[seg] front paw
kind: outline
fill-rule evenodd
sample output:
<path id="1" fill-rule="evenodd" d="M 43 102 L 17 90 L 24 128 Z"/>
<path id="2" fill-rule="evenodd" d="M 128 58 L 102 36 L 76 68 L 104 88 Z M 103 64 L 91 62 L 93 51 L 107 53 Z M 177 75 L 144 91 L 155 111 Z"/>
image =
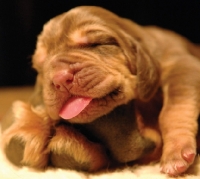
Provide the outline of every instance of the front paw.
<path id="1" fill-rule="evenodd" d="M 22 164 L 22 163 L 24 152 L 25 145 L 23 141 L 16 137 L 13 137 L 10 141 L 5 147 L 5 152 L 7 159 L 13 163 L 13 164 L 17 166 L 21 166 Z"/>
<path id="2" fill-rule="evenodd" d="M 31 109 L 30 105 L 19 101 L 14 103 L 12 112 L 14 117 L 13 124 L 9 128 L 5 130 L 3 134 L 1 143 L 8 159 L 14 164 L 18 166 L 24 165 L 36 168 L 45 168 L 48 164 L 48 159 L 49 153 L 47 149 L 48 142 L 51 135 L 51 127 L 50 120 L 45 117 L 45 112 L 40 110 L 38 114 Z"/>
<path id="3" fill-rule="evenodd" d="M 38 133 L 32 133 L 31 134 L 29 130 L 25 131 L 22 131 L 18 130 L 18 132 L 10 138 L 10 139 L 4 146 L 5 156 L 6 154 L 7 159 L 15 165 L 19 166 L 23 166 L 23 165 L 32 167 L 40 169 L 44 168 L 48 165 L 49 157 L 49 153 L 46 147 L 49 139 L 45 137 L 40 135 L 38 137 Z M 22 136 L 26 135 L 26 137 Z"/>
<path id="4" fill-rule="evenodd" d="M 49 149 L 51 152 L 50 161 L 51 159 L 51 164 L 55 167 L 63 168 L 68 169 L 72 169 L 86 171 L 91 172 L 99 170 L 102 168 L 106 167 L 109 163 L 109 161 L 106 155 L 104 148 L 99 144 L 94 143 L 85 138 L 85 137 L 73 128 L 69 126 L 65 125 L 61 125 L 56 128 L 56 132 L 55 136 L 51 139 L 51 141 L 49 145 Z"/>
<path id="5" fill-rule="evenodd" d="M 196 154 L 196 148 L 195 141 L 191 139 L 191 140 L 187 139 L 187 137 L 184 138 L 180 140 L 175 142 L 176 143 L 167 143 L 167 146 L 165 143 L 163 154 L 161 160 L 161 172 L 165 173 L 171 176 L 175 176 L 184 173 L 194 161 Z"/>

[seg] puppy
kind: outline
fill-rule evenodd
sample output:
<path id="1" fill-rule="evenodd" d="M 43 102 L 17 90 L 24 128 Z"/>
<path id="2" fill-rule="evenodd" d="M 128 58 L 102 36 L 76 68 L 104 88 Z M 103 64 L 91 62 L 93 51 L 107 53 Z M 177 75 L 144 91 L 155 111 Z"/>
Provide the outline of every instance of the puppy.
<path id="1" fill-rule="evenodd" d="M 44 69 L 42 69 L 47 57 L 46 51 L 43 47 L 43 34 L 49 36 L 48 32 L 43 32 L 39 37 L 36 51 L 33 57 L 33 65 L 38 71 L 36 86 L 33 96 L 29 103 L 25 103 L 18 101 L 13 104 L 11 111 L 2 121 L 3 139 L 2 141 L 7 158 L 16 165 L 25 165 L 36 168 L 45 168 L 50 165 L 57 167 L 87 171 L 91 172 L 96 171 L 102 168 L 107 168 L 117 164 L 129 162 L 141 158 L 145 161 L 150 158 L 156 158 L 155 151 L 159 149 L 157 142 L 157 137 L 151 138 L 143 136 L 139 133 L 132 100 L 133 93 L 132 89 L 135 89 L 134 77 L 129 71 L 131 67 L 122 54 L 122 50 L 116 46 L 116 42 L 114 38 L 110 37 L 106 34 L 100 34 L 106 41 L 106 46 L 96 52 L 92 50 L 94 44 L 83 44 L 85 41 L 78 43 L 78 52 L 73 46 L 68 49 L 73 52 L 70 56 L 72 61 L 69 63 L 62 62 L 61 57 L 65 59 L 65 54 L 54 48 L 50 41 L 55 39 L 46 42 L 52 52 L 55 51 L 52 58 L 59 58 L 58 62 L 54 59 L 54 65 L 50 64 Z M 75 83 L 75 71 L 80 71 L 80 68 L 85 68 L 84 76 L 80 76 L 79 81 L 73 92 L 71 92 L 63 86 L 59 86 L 61 81 L 71 82 Z M 99 58 L 100 64 L 85 54 L 85 49 L 96 58 Z M 111 64 L 107 64 L 100 60 L 104 56 L 111 59 Z M 88 81 L 91 77 L 96 79 L 90 85 Z M 119 78 L 123 77 L 120 81 L 117 79 L 113 81 L 113 75 Z M 121 66 L 119 66 L 117 58 L 122 59 Z M 119 73 L 123 73 L 129 79 L 124 81 L 125 78 Z M 120 71 L 112 70 L 112 64 Z M 54 82 L 49 79 L 48 74 L 52 77 Z M 76 34 L 76 27 L 71 28 Z M 92 90 L 93 86 L 97 85 L 97 89 Z M 52 21 L 59 21 L 59 17 Z M 64 35 L 63 28 L 60 35 Z M 86 60 L 83 64 L 81 58 Z M 58 33 L 55 38 L 60 38 Z M 83 79 L 88 75 L 89 79 Z M 121 86 L 125 89 L 121 92 Z M 152 152 L 156 144 L 156 150 Z M 152 133 L 157 136 L 156 132 Z M 101 73 L 105 70 L 105 74 Z M 124 88 L 128 84 L 128 88 Z M 104 83 L 100 84 L 101 80 Z M 59 114 L 55 114 L 59 111 Z M 89 123 L 89 125 L 83 125 Z"/>
<path id="2" fill-rule="evenodd" d="M 38 38 L 37 46 L 33 58 L 33 66 L 38 72 L 35 92 L 31 101 L 33 111 L 38 114 L 38 109 L 43 112 L 38 121 L 38 126 L 46 126 L 46 122 L 51 121 L 47 126 L 55 126 L 56 137 L 48 141 L 49 132 L 41 139 L 46 141 L 41 148 L 44 155 L 52 151 L 57 156 L 62 152 L 64 143 L 70 139 L 62 138 L 64 131 L 73 131 L 71 136 L 77 136 L 70 124 L 79 130 L 79 126 L 87 133 L 91 133 L 108 145 L 113 158 L 125 163 L 138 157 L 129 157 L 123 161 L 126 152 L 117 149 L 122 138 L 114 137 L 117 133 L 112 133 L 115 128 L 111 128 L 111 132 L 101 130 L 104 126 L 102 121 L 115 126 L 117 131 L 131 130 L 131 120 L 117 120 L 110 123 L 105 120 L 101 120 L 101 116 L 108 116 L 119 107 L 124 105 L 130 107 L 128 118 L 137 119 L 141 135 L 154 141 L 158 150 L 161 145 L 159 136 L 155 129 L 155 123 L 157 119 L 163 142 L 161 162 L 161 171 L 170 175 L 182 174 L 193 163 L 196 153 L 196 138 L 198 126 L 197 120 L 199 113 L 199 98 L 200 80 L 198 76 L 200 72 L 200 48 L 191 43 L 184 38 L 170 31 L 154 27 L 143 27 L 127 19 L 122 18 L 100 7 L 88 7 L 84 6 L 75 8 L 50 20 L 45 26 Z M 91 159 L 97 157 L 100 162 L 91 170 L 106 166 L 107 157 L 104 152 L 93 152 Z M 84 138 L 82 143 L 88 151 L 93 148 L 84 136 L 77 134 Z M 57 124 L 60 119 L 64 120 L 67 125 L 66 129 Z M 148 148 L 146 140 L 141 148 Z M 50 131 L 54 127 L 50 127 L 44 131 Z M 149 111 L 149 107 L 153 108 L 153 112 Z M 25 125 L 25 117 L 21 122 Z M 125 138 L 130 134 L 126 131 Z M 48 151 L 44 150 L 48 144 Z M 45 130 L 40 128 L 37 132 Z M 27 137 L 26 141 L 33 139 Z M 26 162 L 30 165 L 31 161 Z M 35 166 L 40 163 L 36 162 Z M 140 141 L 144 141 L 139 137 Z"/>

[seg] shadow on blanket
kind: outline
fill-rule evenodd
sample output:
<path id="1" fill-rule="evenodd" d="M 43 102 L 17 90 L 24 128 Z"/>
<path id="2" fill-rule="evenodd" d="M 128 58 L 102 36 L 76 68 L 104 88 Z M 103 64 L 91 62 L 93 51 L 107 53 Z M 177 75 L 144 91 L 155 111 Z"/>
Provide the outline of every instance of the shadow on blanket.
<path id="1" fill-rule="evenodd" d="M 137 165 L 135 165 L 131 167 L 126 167 L 123 169 L 119 169 L 115 171 L 105 171 L 101 173 L 93 174 L 88 174 L 83 172 L 79 172 L 71 170 L 53 169 L 49 169 L 44 172 L 35 171 L 26 167 L 20 168 L 20 169 L 13 166 L 5 159 L 2 153 L 0 153 L 0 179 L 34 179 L 38 178 L 39 179 L 53 179 L 57 178 L 78 179 L 107 179 L 105 178 L 114 179 L 148 179 L 173 179 L 173 177 L 169 177 L 165 174 L 161 174 L 160 171 L 159 164 L 153 164 L 141 166 Z M 182 179 L 199 179 L 200 177 L 200 159 L 198 156 L 196 160 L 196 161 L 190 168 L 187 173 L 183 176 L 180 176 L 177 178 Z"/>
<path id="2" fill-rule="evenodd" d="M 49 168 L 49 169 L 43 172 L 35 171 L 32 169 L 26 167 L 18 168 L 14 166 L 6 160 L 4 155 L 0 151 L 0 179 L 27 179 L 25 178 L 34 179 L 36 178 L 45 179 L 66 178 L 71 179 L 106 179 L 104 178 L 115 179 L 119 178 L 122 179 L 148 179 L 152 178 L 157 179 L 162 179 L 173 178 L 160 173 L 160 168 L 158 163 L 154 163 L 147 165 L 133 165 L 132 167 L 128 167 L 128 166 L 123 169 L 119 169 L 114 171 L 104 171 L 100 173 L 94 174 L 88 174 L 83 172 L 79 172 L 71 170 L 53 169 Z M 1 98 L 0 104 L 1 108 L 0 109 L 0 115 L 2 115 L 8 108 L 11 104 L 12 101 L 17 99 L 22 100 L 27 99 L 30 95 L 32 88 L 30 87 L 24 87 L 22 88 L 8 88 L 0 89 L 0 100 Z M 185 175 L 179 177 L 179 179 L 200 179 L 200 157 L 198 156 L 195 163 L 192 165 Z"/>

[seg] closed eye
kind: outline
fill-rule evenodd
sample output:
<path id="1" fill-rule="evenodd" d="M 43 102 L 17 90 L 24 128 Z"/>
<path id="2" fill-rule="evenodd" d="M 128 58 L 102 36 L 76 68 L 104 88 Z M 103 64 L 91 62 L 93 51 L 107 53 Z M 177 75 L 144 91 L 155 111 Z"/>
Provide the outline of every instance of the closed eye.
<path id="1" fill-rule="evenodd" d="M 80 45 L 83 47 L 95 47 L 105 45 L 113 45 L 118 46 L 118 42 L 113 38 L 112 37 L 110 38 L 106 38 L 108 39 L 102 38 L 103 39 L 98 38 L 98 41 L 94 41 L 92 42 L 93 41 L 83 44 Z"/>
<path id="2" fill-rule="evenodd" d="M 86 36 L 87 42 L 85 43 L 78 44 L 82 47 L 96 47 L 104 45 L 112 45 L 119 46 L 119 45 L 115 37 L 110 34 L 107 33 L 107 32 L 99 30 L 93 30 L 95 29 L 91 30 L 90 30 L 86 32 Z"/>

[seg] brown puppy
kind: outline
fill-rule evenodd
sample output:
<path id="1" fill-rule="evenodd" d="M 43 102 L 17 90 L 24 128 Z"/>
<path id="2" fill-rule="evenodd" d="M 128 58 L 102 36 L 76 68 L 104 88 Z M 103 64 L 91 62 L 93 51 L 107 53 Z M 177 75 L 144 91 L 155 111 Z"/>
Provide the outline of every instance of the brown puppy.
<path id="1" fill-rule="evenodd" d="M 142 27 L 129 20 L 121 18 L 108 11 L 98 7 L 79 7 L 54 18 L 45 25 L 43 30 L 38 39 L 37 48 L 33 57 L 33 66 L 38 72 L 36 90 L 32 102 L 37 109 L 39 105 L 44 111 L 45 115 L 45 119 L 52 119 L 49 121 L 59 121 L 61 118 L 66 119 L 70 123 L 93 123 L 98 118 L 109 113 L 117 107 L 128 103 L 136 98 L 136 116 L 139 122 L 144 120 L 149 122 L 145 113 L 145 106 L 158 98 L 163 104 L 160 114 L 157 114 L 149 119 L 158 117 L 160 129 L 164 145 L 161 161 L 162 172 L 172 175 L 183 173 L 193 162 L 196 152 L 196 143 L 195 139 L 198 127 L 197 120 L 199 113 L 199 99 L 200 79 L 198 76 L 200 72 L 200 54 L 199 49 L 185 39 L 172 32 L 154 27 Z M 141 132 L 144 136 L 148 136 L 150 130 L 140 126 Z M 160 144 L 155 133 L 149 138 Z M 55 149 L 55 145 L 49 145 L 51 150 L 53 148 L 58 151 L 62 149 Z M 90 132 L 93 127 L 86 127 Z M 103 165 L 107 162 L 102 162 L 98 167 Z M 161 91 L 161 97 L 156 95 Z"/>
<path id="2" fill-rule="evenodd" d="M 142 27 L 128 20 L 120 18 L 113 14 L 100 8 L 92 7 L 81 7 L 73 10 L 52 20 L 45 26 L 42 34 L 40 35 L 35 54 L 33 60 L 34 66 L 39 72 L 38 81 L 42 81 L 43 87 L 44 103 L 49 116 L 53 119 L 59 119 L 59 113 L 68 99 L 72 96 L 90 97 L 92 100 L 83 112 L 69 120 L 72 123 L 84 123 L 91 122 L 102 114 L 106 114 L 121 104 L 125 104 L 129 101 L 134 98 L 144 101 L 150 100 L 160 86 L 163 93 L 163 107 L 159 116 L 159 122 L 164 144 L 163 149 L 163 153 L 161 161 L 162 171 L 172 175 L 184 172 L 193 161 L 196 153 L 196 143 L 195 138 L 197 131 L 197 118 L 199 114 L 199 92 L 200 82 L 199 73 L 200 71 L 199 52 L 193 45 L 183 38 L 171 32 L 152 27 Z"/>
<path id="3" fill-rule="evenodd" d="M 126 60 L 122 53 L 122 50 L 116 46 L 117 42 L 106 34 L 100 34 L 106 41 L 106 46 L 98 52 L 92 50 L 97 44 L 83 44 L 86 41 L 78 41 L 78 51 L 75 51 L 80 57 L 73 56 L 69 58 L 73 61 L 69 64 L 59 59 L 58 61 L 54 59 L 50 66 L 42 69 L 47 57 L 46 49 L 38 47 L 33 58 L 33 64 L 39 73 L 37 79 L 36 88 L 30 105 L 19 101 L 14 103 L 10 114 L 2 121 L 2 130 L 5 131 L 3 137 L 3 143 L 6 155 L 15 165 L 27 165 L 32 167 L 41 168 L 47 167 L 49 164 L 58 167 L 89 171 L 95 171 L 117 163 L 124 163 L 145 157 L 145 161 L 150 158 L 158 156 L 154 154 L 146 156 L 155 146 L 154 141 L 158 143 L 155 151 L 159 150 L 160 139 L 157 133 L 148 128 L 153 133 L 152 137 L 145 138 L 139 133 L 132 100 L 135 86 L 134 77 L 130 72 L 131 65 Z M 80 96 L 76 93 L 71 93 L 63 86 L 59 84 L 62 82 L 71 83 L 76 81 L 73 73 L 80 70 L 81 65 L 85 66 L 85 72 L 92 76 L 88 79 L 84 79 L 88 74 L 80 75 L 78 81 L 80 87 L 74 90 L 80 90 Z M 84 53 L 85 48 L 99 58 L 103 57 L 110 58 L 111 63 L 102 66 L 104 62 L 100 63 L 94 59 L 86 57 Z M 51 54 L 55 49 L 55 54 L 52 54 L 54 58 L 65 58 L 66 54 L 60 54 L 59 47 L 63 45 L 61 40 L 57 50 L 52 46 L 51 41 L 54 37 L 50 37 L 50 41 L 46 42 Z M 108 77 L 105 84 L 100 84 L 97 89 L 91 90 L 91 94 L 96 95 L 96 99 L 91 100 L 91 96 L 82 95 L 83 91 L 88 94 L 90 89 L 85 89 L 84 85 L 94 85 L 99 82 L 99 78 L 102 82 Z M 66 118 L 65 113 L 72 115 L 76 114 L 72 121 L 62 121 L 60 117 Z M 74 123 L 86 123 L 96 120 L 88 125 L 71 125 L 75 118 L 79 120 Z M 62 112 L 57 116 L 57 105 L 62 105 Z M 86 108 L 79 116 L 74 109 L 76 109 L 79 113 L 84 104 Z M 60 38 L 59 36 L 65 35 L 62 28 L 60 34 L 58 33 L 55 38 Z M 112 71 L 112 63 L 120 71 Z M 71 46 L 68 50 L 74 53 L 75 47 Z M 72 105 L 66 113 L 66 104 Z M 90 78 L 97 78 L 91 84 L 89 82 Z M 113 74 L 123 79 L 113 79 Z M 38 40 L 38 46 L 46 41 Z M 42 32 L 46 34 L 49 39 L 49 32 Z M 78 63 L 85 59 L 85 64 Z M 54 22 L 59 21 L 59 18 L 55 18 Z M 52 76 L 53 80 L 52 82 L 48 75 Z M 51 104 L 56 109 L 50 109 Z M 125 81 L 123 75 L 129 79 Z M 43 34 L 38 38 L 43 38 Z M 118 62 L 117 58 L 122 60 Z M 102 70 L 106 72 L 103 75 Z M 120 62 L 122 66 L 118 66 Z M 89 106 L 86 105 L 89 101 Z M 121 94 L 121 87 L 123 90 Z"/>

